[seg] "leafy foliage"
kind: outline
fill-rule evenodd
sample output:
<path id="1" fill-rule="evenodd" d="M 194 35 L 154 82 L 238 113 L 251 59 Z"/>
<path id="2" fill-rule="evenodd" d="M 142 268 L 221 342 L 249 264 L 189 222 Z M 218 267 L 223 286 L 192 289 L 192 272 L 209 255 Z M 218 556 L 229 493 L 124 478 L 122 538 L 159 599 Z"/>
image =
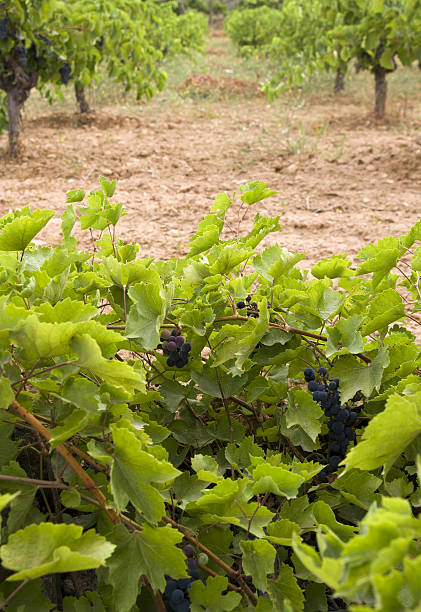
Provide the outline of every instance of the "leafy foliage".
<path id="1" fill-rule="evenodd" d="M 279 10 L 263 7 L 256 9 L 239 9 L 231 14 L 227 24 L 227 30 L 234 43 L 244 50 L 262 52 L 275 60 L 279 64 L 275 74 L 265 88 L 270 97 L 289 87 L 302 84 L 313 74 L 319 72 L 339 72 L 343 76 L 354 61 L 357 68 L 371 71 L 375 75 L 376 93 L 376 114 L 383 116 L 386 96 L 386 74 L 396 69 L 399 64 L 408 66 L 420 58 L 421 42 L 419 35 L 421 16 L 421 2 L 417 0 L 372 0 L 365 2 L 357 0 L 285 0 Z"/>
<path id="2" fill-rule="evenodd" d="M 281 14 L 278 9 L 263 5 L 255 8 L 239 8 L 231 12 L 225 21 L 225 27 L 228 34 L 234 43 L 241 49 L 242 53 L 252 52 L 257 48 L 270 44 L 275 36 L 282 35 L 282 27 Z"/>
<path id="3" fill-rule="evenodd" d="M 10 610 L 115 610 L 133 612 L 150 609 L 195 610 L 326 610 L 332 604 L 353 610 L 419 610 L 421 429 L 420 350 L 405 322 L 421 310 L 419 287 L 419 223 L 402 236 L 385 238 L 362 249 L 355 264 L 344 255 L 322 260 L 309 271 L 296 265 L 306 257 L 275 245 L 256 251 L 266 234 L 280 230 L 278 220 L 256 215 L 250 234 L 222 241 L 225 216 L 238 206 L 242 215 L 275 193 L 257 180 L 242 187 L 235 198 L 220 193 L 191 240 L 186 257 L 164 261 L 136 257 L 139 249 L 118 239 L 114 230 L 125 211 L 122 204 L 112 202 L 117 184 L 102 177 L 97 192 L 69 191 L 68 207 L 62 216 L 63 239 L 54 249 L 31 242 L 52 216 L 52 211 L 23 208 L 0 219 L 0 498 L 3 522 L 0 556 L 3 569 L 0 596 Z M 92 231 L 94 243 L 89 251 L 79 250 L 73 231 Z M 189 357 L 169 362 L 169 356 L 181 354 L 187 344 Z M 405 278 L 398 274 L 402 257 L 406 267 Z"/>
<path id="4" fill-rule="evenodd" d="M 207 27 L 206 16 L 191 12 L 178 16 L 173 2 L 160 3 L 153 0 L 116 0 L 62 2 L 58 0 L 11 0 L 0 4 L 0 89 L 7 93 L 8 103 L 7 108 L 5 96 L 1 96 L 0 130 L 5 126 L 6 108 L 12 130 L 17 131 L 15 114 L 11 110 L 11 100 L 18 111 L 34 86 L 51 101 L 55 94 L 60 94 L 59 86 L 74 82 L 78 92 L 105 73 L 114 81 L 123 84 L 127 90 L 134 88 L 138 99 L 145 95 L 148 99 L 165 86 L 166 75 L 161 66 L 164 55 L 174 54 L 201 47 Z M 10 143 L 12 150 L 13 138 Z"/>

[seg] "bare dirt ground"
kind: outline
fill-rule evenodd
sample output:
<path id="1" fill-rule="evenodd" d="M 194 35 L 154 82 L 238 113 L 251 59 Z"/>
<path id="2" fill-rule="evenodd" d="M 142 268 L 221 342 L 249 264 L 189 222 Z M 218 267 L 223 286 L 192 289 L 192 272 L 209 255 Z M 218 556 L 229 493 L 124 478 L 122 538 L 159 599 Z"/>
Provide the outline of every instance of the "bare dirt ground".
<path id="1" fill-rule="evenodd" d="M 389 97 L 387 121 L 379 123 L 371 115 L 372 80 L 355 81 L 347 93 L 334 97 L 326 87 L 303 93 L 293 92 L 270 104 L 260 92 L 256 82 L 238 78 L 241 61 L 233 55 L 225 38 L 219 35 L 210 39 L 206 60 L 200 60 L 193 73 L 149 103 L 109 105 L 97 104 L 95 113 L 82 120 L 71 102 L 49 107 L 34 96 L 25 112 L 23 134 L 24 150 L 20 159 L 11 163 L 4 154 L 0 158 L 0 215 L 23 205 L 53 208 L 60 212 L 65 209 L 65 191 L 77 188 L 96 189 L 100 173 L 119 181 L 115 198 L 125 204 L 129 213 L 120 222 L 119 237 L 141 243 L 141 254 L 164 258 L 187 253 L 189 238 L 219 192 L 231 193 L 250 180 L 265 180 L 278 194 L 255 206 L 241 228 L 241 234 L 250 226 L 255 212 L 267 215 L 280 215 L 282 231 L 267 238 L 266 244 L 276 242 L 292 251 L 307 253 L 306 266 L 335 253 L 357 254 L 361 247 L 382 236 L 404 234 L 420 217 L 421 141 L 421 116 L 417 94 L 399 92 L 399 82 Z M 42 235 L 44 241 L 53 244 L 59 240 L 60 220 L 54 217 Z M 237 212 L 233 210 L 229 222 L 230 231 L 237 231 Z M 415 81 L 421 80 L 419 71 L 415 70 L 408 76 Z M 6 134 L 0 137 L 0 148 L 6 149 Z M 81 240 L 86 247 L 89 235 Z"/>

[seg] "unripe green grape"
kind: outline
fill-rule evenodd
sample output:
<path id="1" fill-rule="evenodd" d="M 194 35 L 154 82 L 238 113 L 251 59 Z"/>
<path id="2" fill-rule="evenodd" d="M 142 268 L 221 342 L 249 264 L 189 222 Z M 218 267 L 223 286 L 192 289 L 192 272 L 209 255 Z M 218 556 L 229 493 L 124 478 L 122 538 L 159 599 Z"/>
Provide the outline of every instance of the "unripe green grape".
<path id="1" fill-rule="evenodd" d="M 197 559 L 199 566 L 203 566 L 207 565 L 208 561 L 209 561 L 208 556 L 208 555 L 202 552 L 198 555 Z"/>

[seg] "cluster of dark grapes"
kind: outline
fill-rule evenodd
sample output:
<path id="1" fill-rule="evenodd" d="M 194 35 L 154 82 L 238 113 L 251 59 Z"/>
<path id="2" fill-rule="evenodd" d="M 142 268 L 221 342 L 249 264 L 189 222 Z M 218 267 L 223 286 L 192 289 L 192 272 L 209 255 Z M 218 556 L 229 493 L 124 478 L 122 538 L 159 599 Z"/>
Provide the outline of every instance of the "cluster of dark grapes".
<path id="1" fill-rule="evenodd" d="M 328 435 L 330 443 L 330 453 L 329 460 L 325 460 L 326 466 L 318 475 L 319 479 L 323 482 L 328 482 L 328 475 L 336 471 L 339 464 L 345 456 L 350 442 L 355 441 L 355 434 L 353 427 L 357 418 L 357 413 L 351 410 L 346 406 L 342 407 L 340 402 L 339 379 L 330 380 L 326 368 L 321 367 L 316 374 L 312 368 L 308 368 L 304 371 L 304 375 L 308 389 L 312 394 L 314 400 L 319 403 L 328 419 Z"/>
<path id="2" fill-rule="evenodd" d="M 39 63 L 46 59 L 46 55 L 45 48 L 39 49 L 33 41 L 28 49 L 22 42 L 24 41 L 18 39 L 11 27 L 10 19 L 7 17 L 0 20 L 0 40 L 6 40 L 9 38 L 19 43 L 14 48 L 12 55 L 17 62 L 24 68 L 28 67 L 28 63 L 35 72 L 39 70 Z M 66 85 L 72 77 L 70 64 L 62 60 L 52 51 L 50 51 L 50 59 L 52 63 L 58 65 L 61 82 Z M 14 81 L 11 67 L 6 59 L 3 59 L 3 66 L 0 67 L 1 76 L 4 82 L 7 82 L 10 86 L 14 86 Z M 49 47 L 51 43 L 49 38 L 41 34 L 34 34 L 36 39 L 43 42 Z"/>
<path id="3" fill-rule="evenodd" d="M 26 47 L 21 45 L 20 45 L 15 48 L 15 57 L 18 62 L 24 67 L 26 67 L 28 62 L 27 51 Z"/>
<path id="4" fill-rule="evenodd" d="M 9 27 L 10 20 L 9 18 L 5 18 L 1 20 L 0 21 L 0 40 L 5 40 L 11 36 L 12 32 Z"/>
<path id="5" fill-rule="evenodd" d="M 247 316 L 250 317 L 254 318 L 258 318 L 259 316 L 258 304 L 257 303 L 253 301 L 252 303 L 251 298 L 252 300 L 251 295 L 249 295 L 244 299 L 246 300 L 242 300 L 238 301 L 236 305 L 237 309 L 241 310 L 242 309 L 247 308 Z"/>
<path id="6" fill-rule="evenodd" d="M 67 84 L 71 78 L 73 78 L 71 74 L 71 67 L 69 63 L 65 62 L 63 62 L 61 68 L 60 66 L 59 72 L 61 77 L 61 81 L 63 84 Z"/>
<path id="7" fill-rule="evenodd" d="M 168 356 L 166 363 L 170 367 L 176 366 L 176 367 L 181 368 L 188 363 L 189 354 L 191 350 L 191 345 L 187 342 L 185 342 L 185 338 L 181 335 L 181 330 L 174 328 L 171 332 L 166 329 L 161 330 L 161 344 L 157 347 L 163 349 L 163 353 Z"/>
<path id="8" fill-rule="evenodd" d="M 190 612 L 190 607 L 189 590 L 193 581 L 200 579 L 200 575 L 198 567 L 198 563 L 195 557 L 196 553 L 194 547 L 188 544 L 189 545 L 184 546 L 183 551 L 186 556 L 186 562 L 190 578 L 175 580 L 169 577 L 166 578 L 166 587 L 163 595 L 163 599 L 167 612 Z"/>

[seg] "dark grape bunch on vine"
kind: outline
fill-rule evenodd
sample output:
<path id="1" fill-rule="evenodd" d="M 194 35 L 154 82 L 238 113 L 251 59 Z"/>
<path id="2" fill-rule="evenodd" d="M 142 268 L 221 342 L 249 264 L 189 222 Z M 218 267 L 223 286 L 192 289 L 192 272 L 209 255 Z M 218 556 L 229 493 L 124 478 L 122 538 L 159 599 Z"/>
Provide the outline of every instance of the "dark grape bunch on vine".
<path id="1" fill-rule="evenodd" d="M 187 342 L 185 342 L 185 338 L 181 334 L 181 330 L 174 328 L 171 332 L 166 329 L 161 330 L 161 343 L 158 348 L 162 348 L 164 354 L 169 356 L 168 357 L 166 362 L 169 367 L 174 367 L 183 368 L 188 362 L 189 354 L 191 350 L 191 345 Z"/>
<path id="2" fill-rule="evenodd" d="M 10 22 L 9 18 L 5 18 L 0 20 L 0 40 L 5 40 L 10 37 L 11 37 L 12 33 L 12 32 L 9 27 Z"/>
<path id="3" fill-rule="evenodd" d="M 64 62 L 60 68 L 59 71 L 61 77 L 61 81 L 63 84 L 67 84 L 71 78 L 73 78 L 71 74 L 71 67 L 69 63 L 65 62 Z"/>
<path id="4" fill-rule="evenodd" d="M 186 556 L 186 563 L 190 577 L 177 580 L 167 577 L 165 590 L 163 595 L 163 599 L 167 612 L 190 612 L 190 607 L 189 590 L 193 581 L 200 579 L 200 575 L 198 567 L 198 562 L 195 557 L 196 553 L 194 547 L 189 544 L 183 547 L 183 551 Z"/>
<path id="5" fill-rule="evenodd" d="M 259 317 L 259 312 L 258 305 L 255 301 L 251 302 L 251 295 L 249 295 L 244 299 L 246 300 L 242 300 L 238 301 L 236 305 L 237 309 L 242 310 L 242 309 L 247 308 L 247 315 L 248 317 L 257 318 Z"/>
<path id="6" fill-rule="evenodd" d="M 341 406 L 339 387 L 339 379 L 329 380 L 327 369 L 321 366 L 316 374 L 312 368 L 308 368 L 304 370 L 304 375 L 308 389 L 312 394 L 314 401 L 318 402 L 328 418 L 328 432 L 330 452 L 329 461 L 326 460 L 326 465 L 318 475 L 319 480 L 323 482 L 328 482 L 328 475 L 336 471 L 340 463 L 345 456 L 350 443 L 356 439 L 353 427 L 357 418 L 357 413 L 353 411 L 347 406 Z"/>
<path id="7" fill-rule="evenodd" d="M 37 33 L 33 33 L 35 39 L 42 44 L 37 44 L 33 42 L 26 48 L 24 39 L 16 35 L 13 29 L 13 25 L 9 17 L 0 20 L 0 41 L 9 39 L 15 42 L 15 46 L 11 50 L 8 56 L 3 58 L 0 67 L 0 74 L 2 82 L 1 87 L 6 90 L 16 85 L 16 67 L 12 64 L 15 62 L 22 68 L 33 74 L 37 73 L 46 68 L 48 63 L 48 70 L 59 72 L 60 77 L 61 84 L 67 84 L 72 77 L 70 64 L 63 60 L 61 60 L 55 52 L 51 50 L 51 40 L 46 36 Z"/>

